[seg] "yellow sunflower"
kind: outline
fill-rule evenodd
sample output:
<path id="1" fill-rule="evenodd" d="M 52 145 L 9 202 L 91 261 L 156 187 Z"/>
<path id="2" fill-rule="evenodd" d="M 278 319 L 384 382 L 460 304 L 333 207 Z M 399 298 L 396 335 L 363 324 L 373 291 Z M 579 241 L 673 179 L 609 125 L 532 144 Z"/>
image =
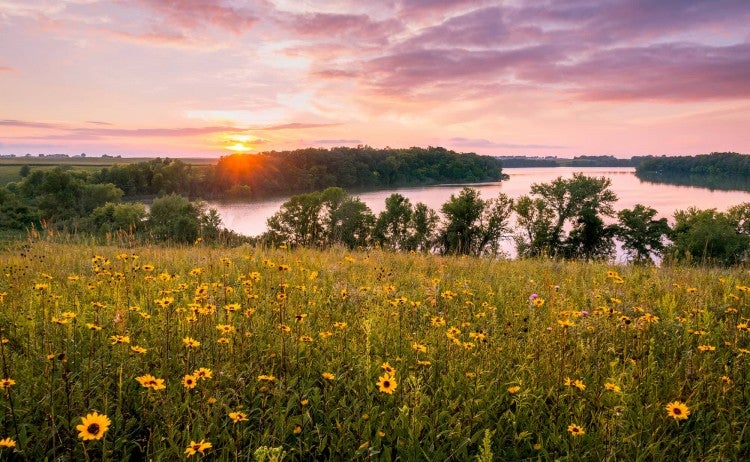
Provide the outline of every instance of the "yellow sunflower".
<path id="1" fill-rule="evenodd" d="M 235 424 L 241 421 L 247 421 L 249 420 L 246 413 L 241 412 L 231 412 L 228 414 Z"/>
<path id="2" fill-rule="evenodd" d="M 164 379 L 158 379 L 153 376 L 149 374 L 145 374 L 145 375 L 137 377 L 135 380 L 139 382 L 144 388 L 150 388 L 154 390 L 159 390 L 167 388 L 164 383 Z"/>
<path id="3" fill-rule="evenodd" d="M 193 372 L 193 376 L 200 380 L 205 379 L 211 379 L 212 377 L 212 370 L 208 368 L 202 367 Z"/>
<path id="4" fill-rule="evenodd" d="M 204 451 L 212 447 L 212 444 L 202 439 L 200 442 L 191 441 L 185 451 L 186 456 L 192 456 L 198 452 L 202 455 L 204 455 Z"/>
<path id="5" fill-rule="evenodd" d="M 105 415 L 95 411 L 82 418 L 82 423 L 75 428 L 79 431 L 79 437 L 85 441 L 90 440 L 97 440 L 101 439 L 108 429 L 111 424 L 110 419 Z"/>
<path id="6" fill-rule="evenodd" d="M 16 447 L 16 441 L 10 438 L 3 438 L 5 439 L 0 439 L 0 447 L 5 448 L 11 448 Z"/>
<path id="7" fill-rule="evenodd" d="M 688 418 L 690 411 L 687 405 L 679 401 L 675 401 L 667 404 L 665 408 L 669 416 L 677 420 L 684 420 Z"/>
<path id="8" fill-rule="evenodd" d="M 378 383 L 379 391 L 388 394 L 392 394 L 398 386 L 396 379 L 387 373 L 379 377 Z"/>
<path id="9" fill-rule="evenodd" d="M 572 424 L 567 427 L 567 431 L 573 436 L 575 437 L 584 435 L 585 433 L 584 429 L 580 426 L 576 424 Z"/>
<path id="10" fill-rule="evenodd" d="M 182 382 L 184 387 L 188 389 L 194 389 L 197 383 L 197 378 L 193 375 L 184 375 Z"/>
<path id="11" fill-rule="evenodd" d="M 381 365 L 381 369 L 387 374 L 389 375 L 393 375 L 397 372 L 396 371 L 389 363 L 390 362 L 385 362 Z"/>
<path id="12" fill-rule="evenodd" d="M 608 383 L 610 382 L 604 384 L 604 386 L 605 390 L 612 391 L 616 393 L 621 393 L 621 388 L 617 385 L 613 383 Z"/>

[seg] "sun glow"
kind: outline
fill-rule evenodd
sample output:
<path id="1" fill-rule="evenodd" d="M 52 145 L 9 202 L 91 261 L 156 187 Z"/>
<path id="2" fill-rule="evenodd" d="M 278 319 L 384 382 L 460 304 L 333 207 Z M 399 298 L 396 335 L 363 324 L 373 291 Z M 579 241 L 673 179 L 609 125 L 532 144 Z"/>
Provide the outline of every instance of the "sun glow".
<path id="1" fill-rule="evenodd" d="M 261 141 L 260 139 L 251 135 L 229 135 L 224 137 L 224 142 L 229 144 L 224 146 L 224 149 L 238 153 L 246 153 L 254 150 L 256 148 L 252 145 Z"/>
<path id="2" fill-rule="evenodd" d="M 234 144 L 229 146 L 226 146 L 225 149 L 235 152 L 248 152 L 252 150 L 252 148 L 240 142 L 238 142 Z"/>

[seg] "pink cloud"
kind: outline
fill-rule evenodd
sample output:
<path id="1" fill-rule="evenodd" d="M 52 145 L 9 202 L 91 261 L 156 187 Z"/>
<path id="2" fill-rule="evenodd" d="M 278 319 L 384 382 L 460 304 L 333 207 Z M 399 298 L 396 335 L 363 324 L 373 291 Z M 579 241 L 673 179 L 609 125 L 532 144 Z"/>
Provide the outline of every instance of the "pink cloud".
<path id="1" fill-rule="evenodd" d="M 334 145 L 338 146 L 343 145 L 350 145 L 352 144 L 359 145 L 364 143 L 358 139 L 322 139 L 320 140 L 314 140 L 312 144 L 330 145 Z"/>
<path id="2" fill-rule="evenodd" d="M 593 100 L 634 100 L 639 99 L 685 101 L 707 99 L 733 99 L 750 97 L 750 44 L 723 47 L 713 47 L 690 45 L 657 45 L 645 47 L 618 49 L 594 53 L 587 59 L 572 65 L 559 64 L 547 66 L 539 63 L 524 70 L 520 73 L 524 78 L 542 83 L 568 82 L 574 86 L 572 91 L 584 99 Z"/>
<path id="3" fill-rule="evenodd" d="M 17 71 L 14 68 L 5 66 L 0 66 L 0 73 L 9 73 Z"/>
<path id="4" fill-rule="evenodd" d="M 500 148 L 523 149 L 570 149 L 570 146 L 556 145 L 532 144 L 519 144 L 503 142 L 495 142 L 485 139 L 481 139 L 458 137 L 454 137 L 447 140 L 449 146 L 458 146 L 466 148 Z"/>
<path id="5" fill-rule="evenodd" d="M 285 25 L 294 33 L 303 37 L 314 37 L 328 39 L 338 37 L 352 38 L 365 41 L 371 44 L 376 43 L 383 44 L 388 42 L 391 35 L 403 28 L 400 22 L 394 19 L 382 21 L 377 21 L 364 14 L 307 13 L 309 14 L 284 14 L 280 22 Z"/>
<path id="6" fill-rule="evenodd" d="M 401 52 L 371 60 L 364 65 L 363 75 L 375 89 L 382 91 L 403 92 L 447 83 L 451 83 L 460 87 L 472 86 L 476 83 L 486 84 L 488 79 L 500 82 L 517 68 L 540 61 L 554 61 L 560 58 L 560 52 L 552 46 L 533 46 L 525 48 L 506 50 L 480 50 L 476 51 L 461 49 L 419 49 Z"/>
<path id="7" fill-rule="evenodd" d="M 313 76 L 318 77 L 322 79 L 328 79 L 332 80 L 339 79 L 347 79 L 356 77 L 360 75 L 360 73 L 356 71 L 352 70 L 340 69 L 324 69 L 320 70 L 311 72 Z"/>
<path id="8" fill-rule="evenodd" d="M 26 139 L 62 140 L 96 139 L 110 137 L 143 138 L 156 137 L 167 138 L 199 136 L 223 133 L 234 133 L 246 131 L 247 129 L 229 126 L 189 127 L 167 128 L 140 128 L 128 129 L 107 127 L 110 123 L 89 121 L 85 123 L 102 126 L 100 128 L 80 127 L 65 124 L 15 120 L 0 120 L 0 126 L 44 130 L 56 132 L 54 133 L 22 137 Z M 4 137 L 9 140 L 14 137 Z"/>
<path id="9" fill-rule="evenodd" d="M 64 129 L 67 127 L 61 124 L 55 123 L 38 122 L 28 121 L 15 120 L 11 119 L 0 120 L 0 126 L 16 127 L 21 128 L 29 128 L 52 129 Z"/>
<path id="10" fill-rule="evenodd" d="M 282 124 L 263 127 L 253 128 L 253 130 L 260 130 L 273 131 L 277 130 L 300 129 L 311 129 L 315 128 L 335 126 L 341 124 L 335 123 L 289 123 L 285 124 Z"/>
<path id="11" fill-rule="evenodd" d="M 257 127 L 214 126 L 196 127 L 148 128 L 112 128 L 110 123 L 89 121 L 85 123 L 101 126 L 97 128 L 87 127 L 77 127 L 65 124 L 14 120 L 0 120 L 0 126 L 45 130 L 56 132 L 39 135 L 22 137 L 26 139 L 53 140 L 89 140 L 105 138 L 173 138 L 202 136 L 225 133 L 237 133 L 249 131 L 268 131 L 312 129 L 340 125 L 335 123 L 291 123 Z M 5 137 L 5 139 L 12 139 L 15 137 Z"/>
<path id="12" fill-rule="evenodd" d="M 235 34 L 241 34 L 247 31 L 259 20 L 255 13 L 245 8 L 229 6 L 226 1 L 216 0 L 135 0 L 135 3 L 153 10 L 171 24 L 181 28 L 189 30 L 209 25 L 229 31 Z"/>
<path id="13" fill-rule="evenodd" d="M 432 15 L 440 15 L 452 11 L 463 9 L 470 7 L 476 8 L 487 2 L 480 0 L 397 0 L 396 5 L 402 16 L 408 17 L 412 16 L 421 17 Z"/>
<path id="14" fill-rule="evenodd" d="M 591 100 L 656 99 L 678 101 L 747 97 L 750 92 L 750 60 L 746 35 L 743 43 L 721 44 L 721 40 L 737 40 L 735 32 L 750 21 L 750 8 L 745 1 L 671 1 L 659 2 L 615 0 L 607 3 L 592 0 L 573 2 L 530 2 L 516 6 L 495 6 L 468 8 L 468 3 L 437 1 L 402 2 L 402 20 L 407 22 L 411 11 L 451 11 L 459 13 L 420 29 L 414 35 L 384 48 L 379 56 L 351 60 L 345 64 L 313 66 L 312 76 L 323 79 L 358 79 L 361 87 L 374 94 L 398 97 L 415 96 L 460 100 L 469 95 L 478 98 L 496 95 L 499 89 L 518 86 L 567 97 Z M 724 34 L 703 34 L 699 31 L 718 31 Z M 687 42 L 688 33 L 693 33 L 695 41 Z"/>

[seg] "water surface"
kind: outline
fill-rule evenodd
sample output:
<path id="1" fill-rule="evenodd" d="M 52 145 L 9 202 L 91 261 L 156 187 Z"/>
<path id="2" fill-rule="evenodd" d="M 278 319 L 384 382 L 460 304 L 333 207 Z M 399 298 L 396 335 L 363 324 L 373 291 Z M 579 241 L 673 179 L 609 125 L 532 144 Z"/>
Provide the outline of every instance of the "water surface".
<path id="1" fill-rule="evenodd" d="M 502 193 L 514 198 L 529 193 L 532 184 L 549 182 L 559 177 L 571 178 L 576 171 L 589 176 L 606 176 L 612 180 L 611 188 L 619 197 L 614 209 L 631 208 L 638 203 L 649 206 L 659 211 L 659 216 L 672 219 L 674 211 L 694 206 L 701 209 L 714 208 L 721 210 L 743 202 L 750 202 L 750 192 L 710 190 L 703 188 L 642 182 L 634 174 L 634 168 L 591 167 L 587 168 L 558 167 L 554 168 L 516 168 L 503 170 L 511 179 L 500 182 L 468 185 L 480 191 L 482 198 L 487 199 Z M 288 197 L 251 202 L 209 202 L 209 206 L 218 211 L 226 227 L 241 234 L 252 236 L 265 232 L 267 218 L 275 214 Z M 458 194 L 465 185 L 442 185 L 425 187 L 402 188 L 365 192 L 355 194 L 377 214 L 385 208 L 385 199 L 393 193 L 398 193 L 410 199 L 412 203 L 422 202 L 437 211 L 453 195 Z"/>

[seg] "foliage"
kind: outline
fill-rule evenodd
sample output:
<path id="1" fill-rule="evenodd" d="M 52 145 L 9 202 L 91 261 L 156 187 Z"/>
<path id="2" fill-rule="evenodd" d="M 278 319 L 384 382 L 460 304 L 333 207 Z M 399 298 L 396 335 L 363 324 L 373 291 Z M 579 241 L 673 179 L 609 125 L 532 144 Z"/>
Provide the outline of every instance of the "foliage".
<path id="1" fill-rule="evenodd" d="M 8 185 L 8 189 L 27 207 L 32 207 L 38 210 L 41 218 L 58 227 L 69 226 L 75 226 L 81 218 L 86 217 L 96 208 L 108 202 L 118 202 L 124 193 L 113 184 L 93 184 L 88 181 L 88 176 L 87 172 L 66 171 L 61 168 L 55 168 L 51 170 L 34 170 L 27 176 L 17 183 Z"/>
<path id="2" fill-rule="evenodd" d="M 221 228 L 221 220 L 217 212 L 212 209 L 207 210 L 202 202 L 191 202 L 185 197 L 173 194 L 155 199 L 152 203 L 147 223 L 149 232 L 157 240 L 187 243 L 191 243 L 199 238 L 215 238 L 219 235 Z"/>
<path id="3" fill-rule="evenodd" d="M 18 195 L 8 188 L 0 188 L 0 223 L 2 223 L 1 229 L 23 230 L 24 229 L 37 226 L 41 219 L 40 213 L 37 208 L 25 201 L 19 199 Z"/>
<path id="4" fill-rule="evenodd" d="M 86 229 L 92 230 L 93 232 L 104 233 L 120 231 L 134 232 L 143 226 L 146 218 L 148 214 L 143 204 L 123 204 L 110 202 L 93 210 L 85 225 Z"/>
<path id="5" fill-rule="evenodd" d="M 204 247 L 101 247 L 32 240 L 0 250 L 0 416 L 0 458 L 12 460 L 176 460 L 198 450 L 193 459 L 242 460 L 275 457 L 293 460 L 474 460 L 480 457 L 501 460 L 744 460 L 750 459 L 750 395 L 746 392 L 750 368 L 750 280 L 745 269 L 623 266 L 538 259 L 501 261 L 479 258 L 371 251 Z M 108 424 L 88 432 L 101 439 L 80 440 L 82 419 L 93 414 Z M 379 378 L 387 372 L 399 385 L 391 394 L 379 391 Z"/>
<path id="6" fill-rule="evenodd" d="M 710 264 L 732 265 L 748 260 L 750 245 L 750 235 L 746 231 L 748 203 L 731 208 L 732 212 L 722 213 L 714 209 L 702 210 L 692 207 L 688 209 L 675 212 L 675 223 L 670 236 L 672 243 L 665 251 L 673 260 Z"/>
<path id="7" fill-rule="evenodd" d="M 366 189 L 413 185 L 448 183 L 497 181 L 502 179 L 501 162 L 495 158 L 468 153 L 461 154 L 438 147 L 399 149 L 375 149 L 368 146 L 361 146 L 356 148 L 338 147 L 330 149 L 309 148 L 291 151 L 260 153 L 251 155 L 239 154 L 222 157 L 207 180 L 207 189 L 223 196 L 228 192 L 234 195 L 242 193 L 258 197 L 313 191 L 333 187 Z"/>
<path id="8" fill-rule="evenodd" d="M 176 194 L 195 198 L 205 192 L 207 186 L 203 180 L 203 173 L 206 168 L 197 168 L 178 159 L 168 159 L 157 158 L 148 161 L 129 164 L 114 165 L 104 168 L 92 175 L 92 181 L 96 183 L 112 183 L 124 191 L 127 196 L 150 196 Z"/>
<path id="9" fill-rule="evenodd" d="M 618 212 L 618 224 L 616 228 L 616 234 L 627 254 L 636 263 L 653 263 L 652 255 L 659 255 L 665 247 L 664 238 L 669 235 L 671 230 L 666 218 L 654 219 L 657 213 L 655 209 L 637 203 L 633 209 L 624 209 Z"/>
<path id="10" fill-rule="evenodd" d="M 516 216 L 516 232 L 514 238 L 518 255 L 522 257 L 537 257 L 545 254 L 549 251 L 550 236 L 553 220 L 555 218 L 554 213 L 544 200 L 540 198 L 533 198 L 526 195 L 519 197 L 515 202 L 514 209 Z"/>
<path id="11" fill-rule="evenodd" d="M 279 211 L 268 219 L 267 224 L 268 230 L 262 239 L 274 243 L 286 243 L 296 246 L 328 246 L 339 244 L 352 248 L 369 244 L 371 232 L 375 219 L 369 208 L 357 198 L 352 197 L 339 188 L 329 188 L 323 191 L 294 196 L 284 203 Z"/>
<path id="12" fill-rule="evenodd" d="M 511 198 L 501 193 L 495 199 L 482 200 L 479 192 L 472 188 L 463 188 L 458 196 L 453 195 L 441 208 L 444 218 L 439 234 L 438 240 L 443 252 L 447 254 L 455 253 L 462 254 L 480 255 L 488 251 L 495 254 L 499 247 L 499 241 L 509 230 L 509 218 L 512 211 L 513 202 Z"/>
<path id="13" fill-rule="evenodd" d="M 572 178 L 566 179 L 561 176 L 549 183 L 536 183 L 531 186 L 531 197 L 519 200 L 521 207 L 515 209 L 518 214 L 522 232 L 516 235 L 517 250 L 521 256 L 532 256 L 545 253 L 559 257 L 592 259 L 609 257 L 613 249 L 613 229 L 604 225 L 602 216 L 612 216 L 614 212 L 613 205 L 618 197 L 610 190 L 611 180 L 605 177 L 588 177 L 580 173 L 575 173 Z M 571 231 L 566 234 L 566 225 Z"/>
<path id="14" fill-rule="evenodd" d="M 750 185 L 747 180 L 750 176 L 750 155 L 731 152 L 715 153 L 693 156 L 655 157 L 645 160 L 636 167 L 636 176 L 642 180 L 661 183 L 691 185 L 722 190 L 750 190 Z"/>
<path id="15" fill-rule="evenodd" d="M 413 206 L 409 199 L 395 192 L 385 200 L 385 210 L 379 214 L 373 230 L 373 239 L 378 245 L 395 250 L 414 251 L 427 251 L 432 248 L 435 237 L 434 230 L 438 220 L 437 214 L 421 202 Z"/>

